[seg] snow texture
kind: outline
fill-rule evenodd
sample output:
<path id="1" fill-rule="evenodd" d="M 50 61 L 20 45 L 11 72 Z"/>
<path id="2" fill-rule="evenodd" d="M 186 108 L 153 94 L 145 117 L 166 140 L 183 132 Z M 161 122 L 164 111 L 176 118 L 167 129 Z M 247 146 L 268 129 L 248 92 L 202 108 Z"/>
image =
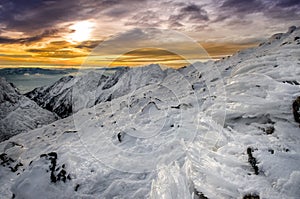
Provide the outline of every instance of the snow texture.
<path id="1" fill-rule="evenodd" d="M 4 78 L 0 78 L 0 110 L 1 108 L 0 117 L 0 141 L 6 140 L 14 135 L 34 129 L 43 125 L 51 123 L 59 118 L 55 114 L 39 107 L 35 102 L 20 94 L 13 85 L 7 82 Z"/>
<path id="2" fill-rule="evenodd" d="M 71 84 L 68 80 L 58 82 L 52 86 L 35 91 L 46 97 L 42 90 L 48 89 L 54 96 L 64 99 L 64 90 L 72 87 L 72 92 L 83 97 L 72 102 L 76 113 L 70 116 L 29 132 L 19 134 L 0 144 L 1 161 L 0 172 L 0 191 L 2 198 L 78 198 L 157 198 L 161 199 L 237 198 L 292 198 L 300 198 L 300 143 L 299 124 L 294 120 L 292 104 L 300 94 L 300 39 L 300 29 L 293 27 L 287 33 L 275 35 L 258 47 L 242 51 L 228 58 L 215 62 L 199 63 L 177 70 L 169 69 L 164 71 L 157 65 L 152 65 L 142 68 L 126 68 L 112 76 L 107 78 L 92 72 L 85 76 L 80 76 Z M 49 158 L 49 154 L 58 154 L 54 158 Z M 60 106 L 61 102 L 54 100 L 57 104 L 52 107 Z"/>

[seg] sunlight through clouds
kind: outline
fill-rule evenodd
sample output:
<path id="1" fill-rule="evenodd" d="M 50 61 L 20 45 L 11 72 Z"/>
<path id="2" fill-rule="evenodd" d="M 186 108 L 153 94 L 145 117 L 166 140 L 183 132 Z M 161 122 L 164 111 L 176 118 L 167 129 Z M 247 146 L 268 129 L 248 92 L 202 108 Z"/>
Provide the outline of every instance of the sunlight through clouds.
<path id="1" fill-rule="evenodd" d="M 85 41 L 90 39 L 91 33 L 92 32 L 95 25 L 93 22 L 87 21 L 79 21 L 81 22 L 76 22 L 74 25 L 70 26 L 70 28 L 72 31 L 72 33 L 71 34 L 67 36 L 68 41 L 73 42 L 80 42 Z"/>

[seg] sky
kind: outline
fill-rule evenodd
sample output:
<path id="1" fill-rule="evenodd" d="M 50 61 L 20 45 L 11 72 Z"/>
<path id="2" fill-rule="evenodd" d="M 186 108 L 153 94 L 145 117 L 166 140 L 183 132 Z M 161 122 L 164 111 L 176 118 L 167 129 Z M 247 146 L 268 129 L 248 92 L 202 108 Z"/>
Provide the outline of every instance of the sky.
<path id="1" fill-rule="evenodd" d="M 0 0 L 0 67 L 80 67 L 87 57 L 98 57 L 96 66 L 119 66 L 123 65 L 130 66 L 141 65 L 156 62 L 172 67 L 178 67 L 186 64 L 186 59 L 180 54 L 169 51 L 168 47 L 176 46 L 189 55 L 187 59 L 193 59 L 197 57 L 204 60 L 210 59 L 219 59 L 225 56 L 231 55 L 239 50 L 255 46 L 276 32 L 286 32 L 288 28 L 293 25 L 300 26 L 300 0 L 194 0 L 190 1 L 180 0 L 80 0 L 73 1 L 45 0 Z M 208 54 L 190 49 L 190 44 L 184 40 L 192 40 L 203 48 Z M 154 33 L 148 29 L 156 29 L 177 32 L 180 37 L 168 37 L 165 31 Z M 168 45 L 152 45 L 153 41 L 162 42 L 168 41 Z M 110 48 L 98 47 L 105 43 L 110 44 Z M 97 54 L 101 51 L 101 56 Z"/>

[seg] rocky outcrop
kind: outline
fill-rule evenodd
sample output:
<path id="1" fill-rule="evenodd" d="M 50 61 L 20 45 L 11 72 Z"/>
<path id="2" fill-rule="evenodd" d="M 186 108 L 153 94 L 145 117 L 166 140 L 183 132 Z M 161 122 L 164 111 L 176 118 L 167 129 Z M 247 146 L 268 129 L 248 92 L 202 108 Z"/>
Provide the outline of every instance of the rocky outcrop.
<path id="1" fill-rule="evenodd" d="M 294 101 L 292 105 L 293 112 L 294 118 L 296 122 L 300 123 L 300 96 L 298 96 Z"/>

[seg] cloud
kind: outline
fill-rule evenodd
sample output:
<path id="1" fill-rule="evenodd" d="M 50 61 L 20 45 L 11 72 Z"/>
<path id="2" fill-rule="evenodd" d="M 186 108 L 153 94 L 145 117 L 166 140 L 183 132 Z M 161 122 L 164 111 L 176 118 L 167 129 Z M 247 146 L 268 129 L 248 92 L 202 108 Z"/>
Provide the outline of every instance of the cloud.
<path id="1" fill-rule="evenodd" d="M 145 65 L 153 63 L 158 63 L 162 65 L 166 65 L 170 67 L 174 67 L 176 68 L 181 67 L 188 64 L 188 61 L 186 60 L 182 57 L 178 55 L 168 51 L 162 49 L 152 48 L 143 48 L 141 49 L 137 49 L 129 52 L 123 55 L 112 61 L 113 62 L 108 65 L 113 66 L 132 66 L 130 67 Z M 107 60 L 103 60 L 104 62 Z"/>
<path id="2" fill-rule="evenodd" d="M 18 55 L 4 54 L 0 54 L 0 57 L 13 58 L 28 58 L 32 57 L 32 55 L 24 54 Z"/>
<path id="3" fill-rule="evenodd" d="M 44 57 L 63 58 L 71 58 L 82 57 L 87 55 L 87 52 L 85 51 L 79 51 L 75 49 L 79 45 L 75 45 L 70 43 L 66 41 L 55 41 L 51 42 L 44 47 L 42 48 L 31 48 L 24 50 L 29 53 L 33 53 L 37 56 L 40 57 Z"/>
<path id="4" fill-rule="evenodd" d="M 42 41 L 43 39 L 57 35 L 57 34 L 59 31 L 59 29 L 53 29 L 49 30 L 46 30 L 42 33 L 31 37 L 17 38 L 1 37 L 0 35 L 0 44 L 29 44 L 35 42 Z"/>
<path id="5" fill-rule="evenodd" d="M 290 7 L 300 7 L 300 1 L 298 0 L 280 0 L 282 1 L 278 1 L 276 5 L 277 7 L 281 7 L 285 8 Z"/>
<path id="6" fill-rule="evenodd" d="M 218 7 L 219 13 L 215 22 L 223 21 L 236 15 L 239 18 L 245 18 L 247 15 L 255 13 L 261 13 L 270 20 L 276 19 L 283 20 L 288 20 L 286 19 L 294 20 L 298 18 L 294 18 L 300 15 L 299 9 L 300 7 L 300 2 L 297 0 L 278 0 L 273 1 L 269 0 L 265 1 L 259 0 L 226 0 Z"/>
<path id="7" fill-rule="evenodd" d="M 220 7 L 221 9 L 228 10 L 233 14 L 235 15 L 237 14 L 243 16 L 246 14 L 263 11 L 262 10 L 264 9 L 264 5 L 261 1 L 257 0 L 227 0 L 223 2 L 223 3 Z"/>
<path id="8" fill-rule="evenodd" d="M 264 13 L 265 16 L 271 19 L 278 19 L 283 21 L 284 20 L 295 21 L 299 20 L 298 21 L 299 24 L 300 12 L 300 3 L 299 1 L 291 0 L 279 0 L 277 1 L 276 1 L 267 7 L 266 6 L 266 10 Z"/>
<path id="9" fill-rule="evenodd" d="M 149 0 L 146 6 L 148 7 L 142 7 L 137 10 L 139 11 L 134 11 L 130 17 L 126 21 L 124 25 L 128 26 L 143 27 L 152 27 L 165 28 L 180 29 L 184 30 L 195 26 L 196 25 L 201 25 L 209 21 L 209 17 L 208 13 L 203 6 L 204 5 L 199 5 L 195 3 L 189 3 L 174 1 L 151 1 Z"/>
<path id="10" fill-rule="evenodd" d="M 84 41 L 79 44 L 74 46 L 76 48 L 82 49 L 91 50 L 98 46 L 102 41 L 103 40 L 87 40 L 89 41 Z"/>
<path id="11" fill-rule="evenodd" d="M 139 12 L 131 17 L 128 22 L 125 23 L 125 25 L 129 25 L 145 27 L 155 27 L 159 26 L 164 23 L 164 19 L 163 21 L 159 16 L 159 14 L 153 11 L 149 10 L 145 11 Z"/>
<path id="12" fill-rule="evenodd" d="M 208 12 L 201 6 L 194 4 L 189 4 L 182 6 L 177 14 L 172 14 L 169 18 L 169 20 L 170 26 L 175 27 L 181 27 L 183 22 L 194 23 L 200 23 L 204 22 L 209 21 L 209 19 Z"/>
<path id="13" fill-rule="evenodd" d="M 45 0 L 46 1 L 32 0 L 4 0 L 0 2 L 1 11 L 0 9 L 0 19 L 1 23 L 7 30 L 21 32 L 28 34 L 35 34 L 51 27 L 57 27 L 59 24 L 64 23 L 89 19 L 94 18 L 96 19 L 102 16 L 108 16 L 115 19 L 127 13 L 127 14 L 135 8 L 134 4 L 143 3 L 143 1 L 133 0 L 89 0 L 67 1 Z"/>

